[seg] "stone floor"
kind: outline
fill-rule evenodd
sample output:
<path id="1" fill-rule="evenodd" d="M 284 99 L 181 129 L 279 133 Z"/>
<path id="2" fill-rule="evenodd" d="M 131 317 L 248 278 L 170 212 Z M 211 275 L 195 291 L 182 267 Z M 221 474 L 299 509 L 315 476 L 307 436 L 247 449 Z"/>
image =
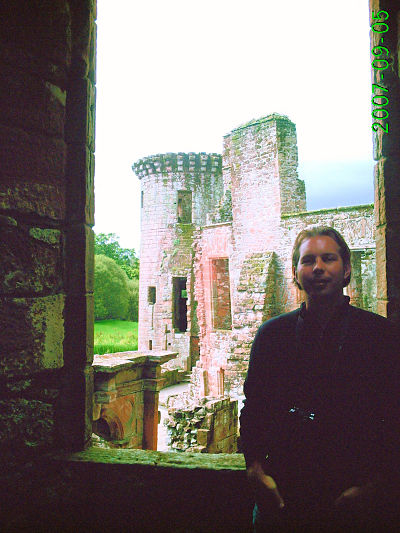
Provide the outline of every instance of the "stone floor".
<path id="1" fill-rule="evenodd" d="M 166 417 L 167 413 L 166 403 L 169 396 L 178 394 L 182 394 L 188 390 L 189 382 L 183 382 L 178 384 L 173 385 L 161 390 L 159 394 L 159 410 L 161 414 L 160 421 L 158 428 L 158 440 L 157 451 L 170 451 L 167 445 L 167 430 L 164 425 L 164 421 Z"/>

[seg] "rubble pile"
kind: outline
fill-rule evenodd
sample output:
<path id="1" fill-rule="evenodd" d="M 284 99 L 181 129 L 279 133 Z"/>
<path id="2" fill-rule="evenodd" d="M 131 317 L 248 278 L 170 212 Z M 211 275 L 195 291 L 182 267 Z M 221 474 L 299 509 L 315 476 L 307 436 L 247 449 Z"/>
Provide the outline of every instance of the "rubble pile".
<path id="1" fill-rule="evenodd" d="M 172 450 L 182 452 L 219 453 L 233 453 L 237 451 L 237 441 L 238 415 L 237 401 L 228 397 L 218 398 L 207 397 L 194 399 L 188 392 L 183 394 L 170 396 L 167 403 L 168 415 L 164 423 L 167 428 L 169 446 Z"/>

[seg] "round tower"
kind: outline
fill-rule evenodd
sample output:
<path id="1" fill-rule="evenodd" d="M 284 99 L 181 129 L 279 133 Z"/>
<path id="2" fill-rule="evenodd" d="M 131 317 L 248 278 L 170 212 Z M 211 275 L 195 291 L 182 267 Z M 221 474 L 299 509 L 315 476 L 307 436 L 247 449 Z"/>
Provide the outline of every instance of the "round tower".
<path id="1" fill-rule="evenodd" d="M 139 350 L 170 350 L 179 351 L 179 358 L 175 364 L 189 370 L 194 362 L 198 336 L 193 297 L 192 265 L 193 261 L 193 234 L 196 227 L 205 225 L 209 214 L 215 210 L 223 194 L 222 167 L 222 157 L 218 154 L 194 153 L 168 153 L 146 157 L 134 163 L 132 169 L 141 181 L 141 225 L 139 315 Z"/>

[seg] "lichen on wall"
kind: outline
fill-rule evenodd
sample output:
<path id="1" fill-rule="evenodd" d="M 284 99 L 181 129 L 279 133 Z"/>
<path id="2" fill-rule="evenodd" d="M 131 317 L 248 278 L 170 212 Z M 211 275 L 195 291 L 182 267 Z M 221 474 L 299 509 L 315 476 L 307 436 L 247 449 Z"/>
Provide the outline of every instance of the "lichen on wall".
<path id="1" fill-rule="evenodd" d="M 60 368 L 63 366 L 63 351 L 64 329 L 63 311 L 64 311 L 64 295 L 56 295 L 47 297 L 43 299 L 36 299 L 31 307 L 29 315 L 33 328 L 42 339 L 40 367 L 45 369 Z"/>

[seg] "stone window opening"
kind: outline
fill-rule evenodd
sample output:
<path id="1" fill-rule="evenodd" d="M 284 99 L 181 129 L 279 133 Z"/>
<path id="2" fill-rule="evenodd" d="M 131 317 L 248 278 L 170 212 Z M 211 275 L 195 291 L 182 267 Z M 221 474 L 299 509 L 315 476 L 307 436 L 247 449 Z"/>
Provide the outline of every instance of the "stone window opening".
<path id="1" fill-rule="evenodd" d="M 173 327 L 176 332 L 182 333 L 187 331 L 187 290 L 186 286 L 187 282 L 187 277 L 174 277 L 173 280 L 172 311 L 173 313 Z"/>
<path id="2" fill-rule="evenodd" d="M 180 222 L 184 223 L 183 217 L 184 211 L 184 205 L 183 196 L 180 197 L 180 203 L 178 197 L 178 212 L 180 209 L 181 213 L 181 220 L 178 219 L 178 222 Z M 190 201 L 190 217 L 189 222 L 191 222 L 192 216 L 191 212 L 192 210 L 192 206 Z M 218 293 L 218 284 L 213 282 L 215 286 L 216 293 Z M 213 305 L 213 317 L 219 313 L 215 313 L 215 305 Z M 185 193 L 189 193 L 191 199 L 191 194 L 193 194 L 189 191 L 181 191 L 179 192 Z M 215 299 L 215 301 L 213 297 L 212 302 L 214 304 L 218 302 L 218 298 Z M 228 281 L 229 279 L 229 269 L 228 271 Z M 230 297 L 229 299 L 229 308 L 230 306 Z M 149 344 L 151 344 L 151 341 L 149 341 Z M 229 328 L 230 330 L 231 326 L 231 324 Z M 179 214 L 178 217 L 179 219 Z M 230 316 L 230 311 L 229 314 Z"/>
<path id="3" fill-rule="evenodd" d="M 229 264 L 229 259 L 225 258 L 211 259 L 211 292 L 212 314 L 212 321 L 213 329 L 220 330 L 230 330 L 232 327 L 231 304 L 230 289 Z"/>
<path id="4" fill-rule="evenodd" d="M 183 190 L 178 191 L 177 206 L 177 219 L 178 223 L 192 223 L 192 191 Z"/>
<path id="5" fill-rule="evenodd" d="M 90 419 L 90 393 L 92 389 L 90 367 L 90 359 L 93 354 L 93 343 L 92 292 L 90 288 L 90 274 L 93 270 L 91 263 L 93 259 L 93 236 L 90 228 L 93 211 L 93 176 L 89 173 L 93 167 L 90 152 L 80 140 L 80 131 L 84 135 L 85 127 L 93 129 L 87 119 L 86 111 L 95 109 L 88 103 L 82 114 L 85 100 L 90 101 L 90 92 L 85 93 L 90 86 L 78 79 L 72 79 L 72 74 L 67 86 L 72 93 L 68 95 L 69 106 L 67 125 L 70 132 L 71 115 L 76 118 L 74 124 L 82 126 L 76 136 L 71 135 L 74 140 L 68 152 L 69 158 L 68 167 L 73 170 L 65 182 L 70 199 L 66 221 L 62 220 L 61 228 L 67 227 L 69 244 L 65 254 L 67 263 L 66 274 L 68 278 L 67 308 L 64 318 L 53 317 L 58 327 L 62 329 L 64 321 L 66 335 L 63 346 L 64 366 L 62 370 L 62 387 L 60 397 L 60 407 L 56 414 L 57 443 L 69 450 L 82 450 L 88 444 L 87 423 Z M 380 308 L 382 312 L 387 309 L 393 317 L 396 309 L 395 282 L 398 278 L 394 268 L 386 268 L 387 252 L 394 256 L 398 248 L 398 239 L 393 229 L 396 223 L 391 209 L 385 218 L 385 206 L 395 202 L 395 192 L 390 196 L 393 190 L 393 178 L 398 170 L 395 164 L 385 164 L 381 146 L 377 143 L 377 158 L 380 164 L 379 179 L 387 188 L 382 187 L 381 198 L 387 200 L 377 203 L 378 219 L 382 221 L 377 237 L 382 279 L 381 278 Z M 85 72 L 83 68 L 75 68 L 90 55 L 85 53 L 83 39 L 76 45 L 76 36 L 78 32 L 74 31 L 72 35 L 75 43 L 74 49 L 79 51 L 79 57 L 74 56 L 71 73 Z M 170 478 L 171 463 L 163 463 L 170 468 L 155 467 L 159 482 L 163 469 Z M 131 450 L 127 450 L 127 457 L 155 457 L 151 452 L 131 454 Z M 113 466 L 121 470 L 121 455 L 114 454 L 110 450 L 110 456 L 115 458 Z M 88 17 L 81 26 L 94 28 L 94 16 Z M 193 476 L 191 469 L 189 476 L 195 489 L 199 487 L 198 476 Z M 135 486 L 132 482 L 132 468 L 126 469 L 129 476 L 129 488 Z M 385 150 L 392 147 L 389 136 Z M 146 470 L 150 468 L 148 459 L 144 459 Z M 220 458 L 216 457 L 211 463 L 218 465 Z M 384 296 L 387 287 L 390 298 Z M 33 48 L 32 57 L 35 58 L 36 48 Z M 24 161 L 19 155 L 19 166 Z M 145 477 L 141 468 L 140 473 L 141 479 Z M 146 493 L 141 483 L 140 492 Z M 45 207 L 45 198 L 39 208 Z M 100 466 L 96 472 L 105 472 Z M 153 482 L 155 475 L 147 476 Z M 93 72 L 94 68 L 92 63 L 89 72 Z M 90 457 L 88 453 L 86 461 L 90 463 Z M 38 453 L 33 447 L 30 452 Z M 211 459 L 200 456 L 204 461 Z M 394 123 L 397 132 L 398 123 Z M 224 493 L 224 500 L 229 500 Z M 203 484 L 203 476 L 199 481 Z M 19 436 L 15 430 L 14 436 Z M 144 484 L 145 490 L 149 486 Z M 78 5 L 75 1 L 74 8 Z M 89 133 L 85 136 L 89 139 Z"/>
<path id="6" fill-rule="evenodd" d="M 156 287 L 154 286 L 149 286 L 148 289 L 148 302 L 150 305 L 154 305 L 156 302 Z"/>

